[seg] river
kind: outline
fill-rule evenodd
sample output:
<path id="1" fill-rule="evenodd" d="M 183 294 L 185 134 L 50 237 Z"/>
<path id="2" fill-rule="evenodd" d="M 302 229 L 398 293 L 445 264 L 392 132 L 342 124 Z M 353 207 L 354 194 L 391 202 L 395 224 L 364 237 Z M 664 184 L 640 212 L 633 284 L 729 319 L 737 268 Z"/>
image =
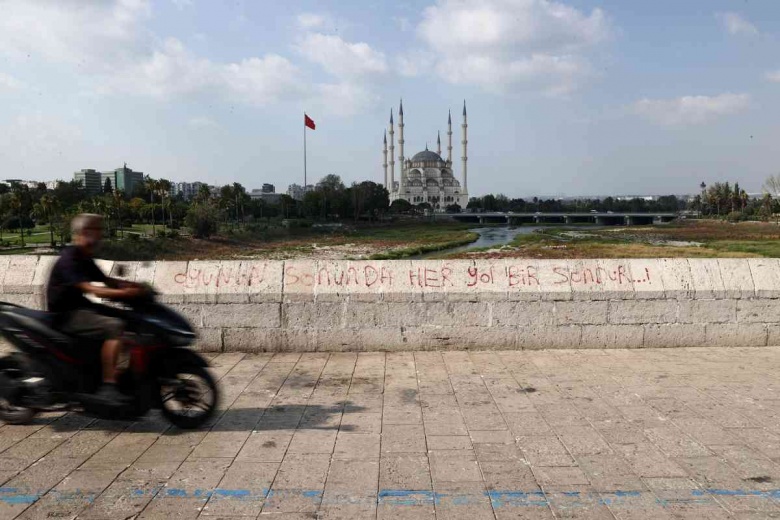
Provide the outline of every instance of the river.
<path id="1" fill-rule="evenodd" d="M 479 234 L 479 238 L 476 241 L 469 244 L 409 257 L 411 259 L 421 259 L 434 258 L 445 255 L 462 252 L 478 248 L 484 248 L 509 244 L 516 236 L 521 235 L 529 234 L 545 227 L 549 229 L 551 226 L 521 226 L 513 227 L 503 226 L 501 227 L 485 227 L 468 229 L 471 232 Z M 560 225 L 554 227 L 557 229 L 567 229 L 575 231 L 602 229 L 608 226 L 595 225 L 578 225 L 572 226 Z"/>
<path id="2" fill-rule="evenodd" d="M 408 258 L 415 259 L 423 259 L 470 250 L 476 248 L 481 248 L 504 245 L 509 243 L 518 235 L 530 234 L 540 228 L 540 226 L 518 226 L 516 227 L 486 227 L 469 229 L 470 232 L 479 234 L 479 238 L 476 241 L 469 244 L 444 250 L 431 252 L 413 256 Z"/>

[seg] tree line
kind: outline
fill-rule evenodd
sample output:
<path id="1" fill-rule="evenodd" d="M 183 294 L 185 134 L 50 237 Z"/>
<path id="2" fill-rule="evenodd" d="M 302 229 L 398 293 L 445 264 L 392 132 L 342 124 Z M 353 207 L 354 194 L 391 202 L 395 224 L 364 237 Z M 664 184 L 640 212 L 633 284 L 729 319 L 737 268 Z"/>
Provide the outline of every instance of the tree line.
<path id="1" fill-rule="evenodd" d="M 709 186 L 703 182 L 699 185 L 700 192 L 692 198 L 684 198 L 673 195 L 663 196 L 650 200 L 639 197 L 628 199 L 610 197 L 600 198 L 566 200 L 533 198 L 528 200 L 520 198 L 511 198 L 501 194 L 489 194 L 482 197 L 471 198 L 467 206 L 467 210 L 528 213 L 543 212 L 588 212 L 592 211 L 605 212 L 675 212 L 684 211 L 695 212 L 705 217 L 725 218 L 734 221 L 752 219 L 767 220 L 780 213 L 780 174 L 767 178 L 763 186 L 763 194 L 759 197 L 752 197 L 736 182 L 716 182 Z"/>
<path id="2" fill-rule="evenodd" d="M 59 181 L 53 189 L 48 189 L 43 182 L 31 187 L 23 183 L 0 184 L 0 245 L 8 245 L 6 240 L 11 233 L 23 247 L 35 226 L 46 226 L 52 247 L 70 241 L 70 220 L 79 213 L 95 213 L 104 216 L 107 237 L 138 237 L 138 231 L 130 231 L 134 224 L 149 224 L 152 236 L 176 235 L 183 225 L 196 237 L 208 237 L 222 230 L 229 232 L 249 226 L 259 221 L 274 218 L 337 219 L 379 219 L 389 211 L 389 194 L 383 186 L 369 180 L 346 187 L 338 175 L 326 175 L 300 202 L 285 194 L 272 201 L 253 198 L 239 182 L 213 189 L 203 184 L 191 200 L 185 200 L 181 194 L 171 195 L 171 181 L 146 176 L 143 183 L 138 183 L 130 194 L 114 189 L 107 183 L 99 195 L 89 195 L 80 181 Z"/>
<path id="3" fill-rule="evenodd" d="M 196 237 L 208 237 L 222 230 L 228 232 L 253 226 L 261 221 L 273 218 L 323 220 L 374 220 L 397 214 L 420 215 L 433 209 L 428 203 L 413 204 L 399 199 L 390 204 L 388 191 L 381 184 L 365 181 L 346 186 L 339 176 L 331 174 L 324 177 L 298 201 L 283 193 L 273 200 L 253 199 L 239 182 L 213 189 L 203 184 L 190 201 L 171 193 L 172 182 L 147 176 L 130 194 L 113 190 L 108 182 L 100 195 L 89 195 L 79 181 L 60 181 L 50 190 L 43 182 L 31 187 L 21 183 L 0 184 L 0 245 L 5 245 L 9 234 L 17 236 L 22 246 L 36 224 L 46 228 L 52 246 L 70 241 L 70 219 L 78 213 L 90 212 L 104 215 L 108 237 L 138 237 L 138 231 L 130 231 L 134 224 L 148 224 L 153 236 L 174 236 L 183 225 Z M 766 179 L 763 197 L 751 199 L 738 183 L 717 182 L 709 186 L 701 182 L 699 194 L 689 200 L 672 195 L 650 200 L 635 198 L 627 200 L 612 197 L 574 200 L 510 198 L 501 194 L 490 194 L 469 199 L 467 211 L 532 212 L 659 212 L 696 211 L 703 215 L 737 220 L 751 218 L 768 219 L 780 212 L 780 174 Z M 460 213 L 461 207 L 455 204 L 446 207 L 447 212 Z"/>
<path id="4" fill-rule="evenodd" d="M 652 200 L 648 200 L 638 197 L 626 200 L 613 197 L 565 200 L 548 198 L 544 199 L 534 197 L 528 200 L 521 198 L 510 198 L 502 194 L 495 195 L 489 194 L 482 197 L 471 197 L 466 209 L 476 211 L 491 211 L 524 213 L 547 212 L 588 212 L 593 211 L 606 212 L 610 211 L 619 212 L 677 212 L 687 208 L 687 201 L 674 195 L 663 196 Z"/>

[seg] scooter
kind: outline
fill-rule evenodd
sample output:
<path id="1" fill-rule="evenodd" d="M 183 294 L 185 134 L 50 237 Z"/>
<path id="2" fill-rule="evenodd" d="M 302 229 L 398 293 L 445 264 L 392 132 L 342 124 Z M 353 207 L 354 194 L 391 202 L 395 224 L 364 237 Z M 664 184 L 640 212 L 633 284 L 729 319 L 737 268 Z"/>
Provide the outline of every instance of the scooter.
<path id="1" fill-rule="evenodd" d="M 0 421 L 12 424 L 28 423 L 38 412 L 56 409 L 80 409 L 88 415 L 115 420 L 127 420 L 140 417 L 153 408 L 160 409 L 165 417 L 176 426 L 185 429 L 197 428 L 212 416 L 218 404 L 218 388 L 208 369 L 207 360 L 188 348 L 196 339 L 196 333 L 184 317 L 157 301 L 155 292 L 149 289 L 144 296 L 124 303 L 124 307 L 109 307 L 110 311 L 125 320 L 127 326 L 124 341 L 128 355 L 128 366 L 117 379 L 117 387 L 128 399 L 120 405 L 107 405 L 93 397 L 102 383 L 101 345 L 67 335 L 56 329 L 53 314 L 0 302 L 0 334 L 17 349 L 0 360 Z"/>

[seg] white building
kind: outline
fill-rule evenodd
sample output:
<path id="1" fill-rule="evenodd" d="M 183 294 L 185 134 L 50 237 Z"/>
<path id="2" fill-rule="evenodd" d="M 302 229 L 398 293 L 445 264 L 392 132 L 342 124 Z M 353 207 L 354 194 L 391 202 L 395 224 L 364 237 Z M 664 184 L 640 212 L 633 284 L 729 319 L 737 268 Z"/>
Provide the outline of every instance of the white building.
<path id="1" fill-rule="evenodd" d="M 17 179 L 8 179 L 4 181 L 0 181 L 0 183 L 4 184 L 10 187 L 14 184 L 23 185 L 30 189 L 36 189 L 39 184 L 44 181 L 25 180 Z"/>
<path id="2" fill-rule="evenodd" d="M 279 193 L 263 191 L 262 189 L 253 189 L 249 194 L 250 198 L 254 200 L 262 200 L 269 204 L 276 204 L 280 201 L 283 194 Z"/>
<path id="3" fill-rule="evenodd" d="M 383 154 L 384 183 L 390 195 L 390 202 L 400 198 L 414 205 L 427 202 L 437 211 L 444 211 L 448 205 L 457 204 L 464 209 L 468 202 L 467 177 L 467 118 L 466 105 L 464 100 L 462 131 L 462 182 L 454 177 L 452 155 L 452 130 L 451 115 L 448 115 L 448 135 L 447 160 L 441 157 L 441 138 L 437 135 L 437 152 L 430 151 L 426 148 L 409 159 L 404 157 L 404 117 L 402 101 L 399 110 L 399 153 L 398 157 L 399 169 L 399 181 L 395 177 L 395 152 L 393 115 L 391 110 L 389 128 L 385 136 Z M 391 136 L 389 150 L 387 144 L 387 133 Z M 388 151 L 390 160 L 388 173 Z"/>
<path id="4" fill-rule="evenodd" d="M 175 197 L 181 195 L 184 200 L 192 200 L 198 193 L 202 185 L 205 186 L 205 183 L 199 182 L 175 182 L 171 184 L 171 189 L 170 191 L 171 195 Z M 213 191 L 211 186 L 208 187 Z"/>
<path id="5" fill-rule="evenodd" d="M 293 199 L 298 201 L 303 200 L 304 194 L 304 190 L 303 186 L 296 184 L 292 184 L 288 186 L 287 195 Z"/>

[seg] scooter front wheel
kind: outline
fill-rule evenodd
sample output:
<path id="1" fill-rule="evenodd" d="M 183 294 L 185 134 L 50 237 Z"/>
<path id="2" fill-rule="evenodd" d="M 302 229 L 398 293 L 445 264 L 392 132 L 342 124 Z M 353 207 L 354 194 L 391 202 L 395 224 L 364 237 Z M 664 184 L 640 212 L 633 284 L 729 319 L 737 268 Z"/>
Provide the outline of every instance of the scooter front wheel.
<path id="1" fill-rule="evenodd" d="M 8 356 L 0 359 L 0 421 L 9 424 L 23 424 L 27 423 L 37 414 L 37 410 L 24 404 L 23 399 L 25 391 L 24 384 L 24 379 L 28 377 L 24 370 L 21 361 L 13 356 Z"/>
<path id="2" fill-rule="evenodd" d="M 184 365 L 176 368 L 174 372 L 159 378 L 159 389 L 162 413 L 168 420 L 176 426 L 183 429 L 194 429 L 205 423 L 215 412 L 218 402 L 219 396 L 216 382 L 206 368 L 194 365 Z"/>

